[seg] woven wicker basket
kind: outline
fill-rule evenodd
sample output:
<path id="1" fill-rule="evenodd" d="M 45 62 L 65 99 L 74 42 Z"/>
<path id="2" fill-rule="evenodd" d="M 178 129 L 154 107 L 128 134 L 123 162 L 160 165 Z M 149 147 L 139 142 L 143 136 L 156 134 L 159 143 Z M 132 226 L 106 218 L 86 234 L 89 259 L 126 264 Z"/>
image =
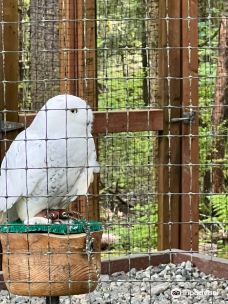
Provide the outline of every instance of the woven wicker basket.
<path id="1" fill-rule="evenodd" d="M 38 296 L 53 296 L 68 295 L 88 293 L 96 288 L 101 265 L 100 256 L 100 247 L 102 231 L 91 232 L 93 239 L 93 253 L 89 258 L 85 251 L 86 243 L 86 234 L 59 235 L 43 233 L 0 233 L 3 251 L 3 274 L 6 285 L 8 289 L 11 293 L 19 295 Z"/>

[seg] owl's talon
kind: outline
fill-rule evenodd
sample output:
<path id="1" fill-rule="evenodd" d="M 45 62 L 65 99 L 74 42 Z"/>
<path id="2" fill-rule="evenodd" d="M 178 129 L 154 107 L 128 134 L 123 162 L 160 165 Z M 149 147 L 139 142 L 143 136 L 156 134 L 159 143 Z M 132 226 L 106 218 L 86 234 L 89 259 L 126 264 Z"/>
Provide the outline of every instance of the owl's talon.
<path id="1" fill-rule="evenodd" d="M 27 225 L 35 225 L 40 224 L 47 225 L 52 223 L 52 220 L 48 218 L 40 217 L 34 217 L 24 220 L 24 224 Z"/>

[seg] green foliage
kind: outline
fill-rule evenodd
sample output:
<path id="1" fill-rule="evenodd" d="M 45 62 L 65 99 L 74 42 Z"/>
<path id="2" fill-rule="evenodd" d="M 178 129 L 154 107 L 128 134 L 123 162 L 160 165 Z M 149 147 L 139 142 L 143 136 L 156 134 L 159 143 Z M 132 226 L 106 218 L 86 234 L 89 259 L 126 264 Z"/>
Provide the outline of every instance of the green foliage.
<path id="1" fill-rule="evenodd" d="M 31 109 L 32 104 L 31 87 L 31 82 L 28 80 L 31 80 L 31 46 L 30 48 L 31 40 L 31 36 L 30 29 L 31 31 L 30 20 L 30 16 L 29 12 L 30 8 L 30 0 L 24 0 L 18 8 L 20 13 L 20 22 L 19 27 L 20 25 L 19 37 L 21 41 L 21 46 L 23 50 L 19 56 L 20 74 L 21 81 L 18 86 L 19 96 L 19 106 L 21 110 L 26 110 Z"/>
<path id="2" fill-rule="evenodd" d="M 228 194 L 219 194 L 217 195 L 213 195 L 207 196 L 205 201 L 201 206 L 201 212 L 206 205 L 207 207 L 203 215 L 202 224 L 203 229 L 204 227 L 204 237 L 201 243 L 216 243 L 217 247 L 218 255 L 221 257 L 228 258 L 228 246 L 227 242 L 228 226 Z"/>
<path id="3" fill-rule="evenodd" d="M 222 225 L 228 229 L 228 195 L 226 194 L 218 194 L 220 195 L 215 195 L 207 196 L 207 198 L 212 207 L 212 210 L 214 214 L 214 220 Z"/>
<path id="4" fill-rule="evenodd" d="M 112 250 L 111 254 L 125 254 L 129 251 L 147 251 L 151 248 L 155 248 L 157 241 L 156 223 L 157 221 L 157 206 L 146 194 L 153 191 L 153 179 L 155 167 L 153 167 L 153 143 L 154 141 L 152 132 L 140 132 L 136 133 L 126 132 L 128 133 L 110 134 L 99 136 L 99 161 L 101 164 L 101 180 L 104 187 L 101 194 L 107 194 L 106 198 L 102 200 L 103 206 L 113 203 L 109 190 L 123 197 L 124 195 L 128 196 L 126 204 L 130 201 L 129 194 L 134 197 L 134 207 L 125 214 L 112 217 L 112 223 L 107 232 L 120 236 L 120 240 L 118 244 L 114 244 Z M 98 23 L 97 22 L 98 32 L 97 42 L 98 48 L 98 75 L 99 83 L 103 89 L 99 93 L 99 99 L 98 106 L 99 110 L 108 110 L 106 111 L 144 108 L 145 104 L 143 98 L 143 80 L 145 71 L 142 62 L 142 44 L 144 25 L 144 8 L 142 0 L 116 0 L 112 1 L 97 1 Z"/>
<path id="5" fill-rule="evenodd" d="M 217 53 L 216 48 L 218 44 L 218 24 L 212 24 L 209 20 L 199 22 L 199 45 L 203 45 L 199 49 L 199 95 L 200 117 L 200 160 L 201 164 L 208 164 L 207 156 L 212 147 L 212 141 L 213 137 L 211 120 L 212 114 L 212 106 L 214 101 L 214 97 L 216 80 L 217 58 Z M 201 178 L 205 175 L 206 166 L 204 165 L 201 168 Z"/>
<path id="6" fill-rule="evenodd" d="M 106 136 L 101 136 L 99 142 L 99 151 L 103 151 L 100 155 L 99 160 L 102 165 L 101 168 L 101 179 L 105 182 L 105 186 L 113 188 L 117 182 L 119 187 L 125 192 L 132 191 L 135 193 L 147 193 L 148 189 L 148 179 L 151 179 L 153 167 L 152 158 L 152 145 L 151 147 L 152 140 L 150 132 L 132 133 L 115 134 L 111 134 Z"/>
<path id="7" fill-rule="evenodd" d="M 129 55 L 125 57 L 124 62 L 122 62 L 119 55 L 113 56 L 106 63 L 105 72 L 101 69 L 98 70 L 100 82 L 105 88 L 104 91 L 99 94 L 99 101 L 98 106 L 99 110 L 113 110 L 131 108 L 141 108 L 145 106 L 142 95 L 143 93 L 142 88 L 143 74 L 142 67 L 141 58 L 137 53 L 131 56 Z M 126 76 L 124 76 L 126 68 L 127 70 Z"/>
<path id="8" fill-rule="evenodd" d="M 206 8 L 202 14 L 206 16 L 211 15 L 213 18 L 200 19 L 198 26 L 199 28 L 199 93 L 200 117 L 199 139 L 200 149 L 200 179 L 201 189 L 203 189 L 205 172 L 211 168 L 212 163 L 226 163 L 227 157 L 227 151 L 224 159 L 220 160 L 216 159 L 212 159 L 212 155 L 214 147 L 214 140 L 215 136 L 214 131 L 214 127 L 212 124 L 212 115 L 216 85 L 217 67 L 219 36 L 220 18 L 214 18 L 215 17 L 220 17 L 223 9 L 222 1 L 217 1 L 216 7 Z M 227 194 L 218 194 L 220 195 L 200 196 L 200 210 L 202 225 L 205 229 L 206 233 L 201 241 L 206 242 L 216 242 L 218 247 L 218 252 L 219 256 L 223 256 L 227 255 L 227 246 L 223 240 L 218 238 L 218 240 L 214 239 L 215 230 L 217 234 L 227 233 L 228 211 Z M 223 123 L 219 126 L 217 126 L 217 131 L 223 134 L 226 124 Z M 224 174 L 226 179 L 226 171 L 224 165 Z"/>
<path id="9" fill-rule="evenodd" d="M 228 243 L 226 243 L 222 240 L 220 240 L 217 242 L 218 250 L 219 254 L 218 252 L 219 257 L 223 258 L 228 259 Z"/>
<path id="10" fill-rule="evenodd" d="M 133 216 L 127 220 L 129 222 L 118 223 L 118 225 L 114 225 L 107 231 L 115 235 L 119 235 L 120 239 L 118 243 L 113 244 L 112 252 L 115 256 L 115 254 L 126 254 L 130 252 L 134 253 L 139 252 L 146 252 L 156 249 L 157 243 L 157 204 L 148 201 L 148 204 L 144 206 L 138 204 L 133 208 L 132 212 Z"/>

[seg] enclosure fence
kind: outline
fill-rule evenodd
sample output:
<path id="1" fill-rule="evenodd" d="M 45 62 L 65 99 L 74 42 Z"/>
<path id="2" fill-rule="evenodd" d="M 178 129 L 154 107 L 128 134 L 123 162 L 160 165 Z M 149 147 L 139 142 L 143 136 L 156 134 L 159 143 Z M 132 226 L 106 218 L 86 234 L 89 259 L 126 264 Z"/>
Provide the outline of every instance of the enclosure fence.
<path id="1" fill-rule="evenodd" d="M 61 287 L 55 281 L 53 263 L 61 263 L 61 254 L 68 268 L 64 279 L 68 284 L 68 293 L 61 303 L 114 303 L 148 303 L 186 303 L 222 302 L 228 287 L 226 282 L 228 249 L 227 148 L 227 85 L 228 3 L 224 0 L 29 0 L 0 0 L 0 85 L 1 159 L 3 159 L 17 134 L 31 125 L 37 114 L 51 97 L 61 94 L 71 94 L 86 100 L 95 114 L 92 131 L 101 172 L 95 175 L 92 185 L 87 182 L 88 193 L 80 193 L 67 210 L 82 219 L 84 236 L 80 240 L 80 251 L 73 243 L 73 236 L 67 233 L 65 237 L 58 239 L 66 250 L 60 254 L 55 247 L 50 224 L 47 232 L 47 240 L 36 239 L 38 246 L 32 247 L 31 230 L 25 230 L 20 239 L 7 228 L 12 223 L 1 223 L 3 249 L 2 256 L 8 273 L 4 280 L 9 290 L 15 282 L 11 277 L 10 258 L 19 243 L 27 248 L 28 255 L 34 255 L 44 242 L 46 246 L 41 255 L 49 254 L 49 277 L 40 290 L 49 290 L 50 296 L 57 295 L 53 292 Z M 214 294 L 200 294 L 197 301 L 195 287 L 199 277 L 204 281 L 214 282 Z M 87 269 L 86 278 L 72 279 L 73 258 Z M 31 260 L 27 261 L 28 272 L 29 301 L 33 301 L 33 282 L 31 278 Z M 76 286 L 82 286 L 78 293 L 89 293 L 84 298 L 73 296 Z M 184 284 L 175 283 L 184 268 L 189 275 L 178 279 Z M 181 293 L 179 298 L 171 293 L 176 284 Z M 43 293 L 49 303 L 58 303 L 58 296 L 54 299 Z M 90 222 L 97 223 L 93 231 L 85 225 Z M 147 275 L 138 274 L 137 270 L 147 268 Z M 118 287 L 126 297 L 118 298 Z M 56 130 L 61 129 L 61 121 L 56 121 Z M 15 297 L 8 293 L 7 304 Z M 66 160 L 64 169 L 68 170 L 67 150 Z M 84 261 L 78 261 L 81 251 Z M 209 277 L 200 277 L 204 271 Z M 146 286 L 138 285 L 144 279 Z M 150 265 L 156 265 L 155 270 L 151 270 Z M 195 265 L 200 271 L 193 271 Z M 144 294 L 140 299 L 136 294 Z M 87 176 L 90 169 L 87 163 Z M 187 286 L 190 281 L 196 284 Z M 54 259 L 59 254 L 59 261 Z"/>

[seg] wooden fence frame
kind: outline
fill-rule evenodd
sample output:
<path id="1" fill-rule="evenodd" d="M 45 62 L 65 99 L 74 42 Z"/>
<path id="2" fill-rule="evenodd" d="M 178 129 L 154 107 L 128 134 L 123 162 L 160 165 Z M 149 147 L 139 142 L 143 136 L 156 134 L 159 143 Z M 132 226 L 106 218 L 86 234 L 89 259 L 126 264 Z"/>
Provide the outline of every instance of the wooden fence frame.
<path id="1" fill-rule="evenodd" d="M 160 103 L 164 110 L 164 130 L 159 138 L 160 169 L 158 173 L 159 210 L 158 247 L 160 251 L 169 248 L 178 248 L 190 251 L 198 251 L 199 211 L 199 175 L 198 118 L 196 113 L 194 120 L 188 124 L 177 122 L 172 122 L 173 119 L 182 117 L 184 112 L 191 112 L 198 104 L 198 81 L 197 77 L 198 61 L 198 27 L 197 12 L 198 0 L 187 1 L 183 0 L 169 0 L 166 8 L 166 1 L 160 0 L 160 29 L 159 33 L 160 65 L 159 70 L 161 99 Z"/>

